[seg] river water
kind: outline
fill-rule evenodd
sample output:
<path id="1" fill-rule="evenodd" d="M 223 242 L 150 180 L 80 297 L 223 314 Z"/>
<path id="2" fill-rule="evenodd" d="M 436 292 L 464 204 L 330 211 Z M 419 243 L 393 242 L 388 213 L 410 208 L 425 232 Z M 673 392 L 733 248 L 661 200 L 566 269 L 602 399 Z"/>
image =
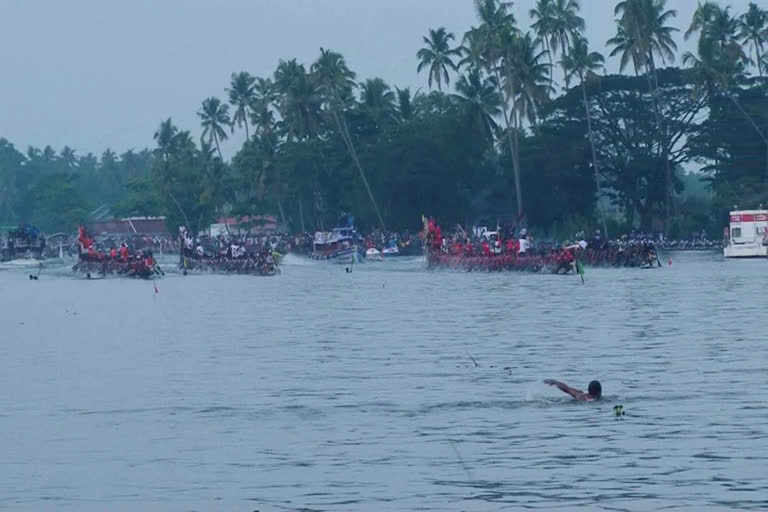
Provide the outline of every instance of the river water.
<path id="1" fill-rule="evenodd" d="M 768 261 L 725 261 L 716 253 L 663 256 L 663 269 L 587 269 L 584 286 L 577 276 L 428 272 L 419 259 L 357 265 L 349 275 L 342 267 L 289 256 L 279 277 L 168 275 L 156 283 L 121 279 L 87 280 L 70 276 L 67 267 L 44 268 L 38 281 L 28 280 L 29 268 L 0 269 L 0 308 L 3 327 L 0 362 L 0 510 L 222 510 L 487 511 L 527 508 L 547 510 L 701 510 L 768 509 L 768 345 L 766 341 Z M 578 404 L 541 381 L 553 377 L 583 389 L 592 378 L 602 381 L 604 401 Z M 614 418 L 615 404 L 624 405 L 625 419 Z"/>

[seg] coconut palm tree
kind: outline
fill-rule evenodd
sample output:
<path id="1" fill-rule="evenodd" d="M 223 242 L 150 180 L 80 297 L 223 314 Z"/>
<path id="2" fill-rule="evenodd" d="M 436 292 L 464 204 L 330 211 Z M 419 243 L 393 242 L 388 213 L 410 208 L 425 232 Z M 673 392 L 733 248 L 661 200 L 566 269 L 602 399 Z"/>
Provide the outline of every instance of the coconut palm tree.
<path id="1" fill-rule="evenodd" d="M 584 102 L 593 166 L 597 196 L 597 204 L 604 236 L 608 237 L 606 218 L 602 206 L 602 196 L 600 170 L 598 162 L 594 135 L 592 127 L 592 122 L 586 83 L 586 77 L 604 68 L 605 59 L 599 52 L 590 52 L 587 40 L 583 37 L 577 36 L 572 45 L 571 49 L 563 56 L 562 64 L 567 76 L 578 78 L 581 85 L 583 102 Z"/>
<path id="2" fill-rule="evenodd" d="M 382 78 L 375 78 L 373 79 L 368 79 L 364 82 L 360 83 L 360 96 L 361 108 L 369 113 L 379 126 L 393 120 L 396 117 L 395 94 Z"/>
<path id="3" fill-rule="evenodd" d="M 749 5 L 748 11 L 739 18 L 740 34 L 743 45 L 751 45 L 755 53 L 755 62 L 758 69 L 758 74 L 762 79 L 763 73 L 762 61 L 763 57 L 762 52 L 763 48 L 768 42 L 768 11 L 762 9 L 752 1 Z"/>
<path id="4" fill-rule="evenodd" d="M 248 73 L 244 71 L 232 74 L 230 87 L 225 90 L 229 96 L 229 103 L 234 107 L 234 113 L 232 119 L 232 130 L 236 124 L 239 127 L 245 124 L 246 140 L 250 138 L 248 127 L 248 122 L 247 115 L 248 109 L 255 96 L 254 88 L 255 78 Z"/>
<path id="5" fill-rule="evenodd" d="M 219 141 L 227 140 L 227 134 L 223 127 L 231 126 L 231 121 L 228 112 L 228 105 L 224 104 L 217 98 L 213 97 L 209 97 L 203 101 L 201 109 L 198 113 L 203 128 L 202 137 L 207 139 L 209 143 L 215 143 L 219 158 L 223 160 L 220 149 Z"/>
<path id="6" fill-rule="evenodd" d="M 289 61 L 280 61 L 274 76 L 274 82 L 276 90 L 279 94 L 277 103 L 279 111 L 283 120 L 282 124 L 291 139 L 305 139 L 318 133 L 322 122 L 320 112 L 322 101 L 321 92 L 315 79 L 306 70 L 303 64 L 298 64 L 294 58 Z"/>
<path id="7" fill-rule="evenodd" d="M 515 181 L 518 218 L 523 223 L 525 219 L 522 190 L 520 184 L 520 170 L 517 147 L 515 143 L 517 131 L 513 134 L 512 125 L 515 117 L 514 106 L 509 104 L 517 95 L 503 91 L 504 84 L 514 84 L 513 80 L 504 81 L 501 74 L 510 72 L 511 67 L 504 64 L 504 55 L 508 54 L 513 43 L 519 35 L 511 9 L 511 3 L 498 0 L 475 0 L 475 10 L 481 25 L 472 28 L 465 34 L 462 47 L 463 58 L 460 64 L 484 69 L 488 75 L 493 77 L 502 101 L 502 112 L 512 159 L 514 177 Z"/>
<path id="8" fill-rule="evenodd" d="M 708 84 L 724 93 L 749 123 L 766 146 L 766 175 L 768 178 L 768 136 L 743 107 L 732 90 L 734 86 L 743 81 L 748 58 L 739 42 L 739 38 L 744 36 L 742 24 L 735 18 L 731 16 L 728 7 L 723 8 L 711 2 L 699 5 L 691 24 L 685 36 L 700 32 L 696 55 L 687 51 L 683 58 L 683 63 L 696 69 Z"/>
<path id="9" fill-rule="evenodd" d="M 321 94 L 323 104 L 335 122 L 337 128 L 357 169 L 376 214 L 382 229 L 385 229 L 385 224 L 377 203 L 359 159 L 344 116 L 344 110 L 349 104 L 351 92 L 357 85 L 354 81 L 355 73 L 348 68 L 344 58 L 341 54 L 320 48 L 321 54 L 317 61 L 313 63 L 311 69 Z"/>
<path id="10" fill-rule="evenodd" d="M 548 54 L 550 66 L 550 81 L 553 82 L 552 71 L 553 73 L 553 64 L 552 49 L 550 43 L 551 37 L 553 33 L 553 27 L 555 22 L 553 12 L 553 0 L 537 0 L 536 7 L 529 11 L 529 17 L 534 21 L 531 26 L 537 36 L 537 41 Z"/>
<path id="11" fill-rule="evenodd" d="M 474 122 L 487 142 L 492 145 L 495 139 L 494 134 L 499 129 L 495 119 L 501 114 L 502 98 L 494 77 L 484 77 L 481 69 L 475 67 L 470 69 L 466 75 L 461 75 L 455 86 L 457 94 L 455 96 L 463 103 L 468 118 Z"/>
<path id="12" fill-rule="evenodd" d="M 629 32 L 621 21 L 617 19 L 616 23 L 617 27 L 617 34 L 606 42 L 607 47 L 612 45 L 613 49 L 608 56 L 614 57 L 620 54 L 620 70 L 622 73 L 630 61 L 633 63 L 635 74 L 639 76 L 639 72 L 643 65 L 640 56 L 637 51 L 637 45 L 636 38 Z"/>
<path id="13" fill-rule="evenodd" d="M 546 50 L 539 51 L 536 43 L 531 33 L 527 33 L 523 36 L 517 36 L 513 38 L 513 43 L 505 54 L 505 69 L 503 86 L 509 98 L 513 101 L 514 107 L 520 119 L 527 119 L 532 125 L 536 125 L 539 107 L 548 100 L 552 90 L 547 77 L 550 73 L 548 63 L 544 62 Z M 510 87 L 510 81 L 515 81 L 514 87 Z"/>
<path id="14" fill-rule="evenodd" d="M 739 42 L 739 38 L 742 34 L 739 20 L 730 15 L 730 7 L 722 8 L 718 5 L 711 2 L 707 2 L 699 5 L 694 15 L 691 25 L 685 34 L 688 38 L 694 33 L 699 32 L 699 40 L 697 44 L 698 57 L 688 51 L 684 56 L 684 64 L 691 64 L 700 69 L 711 80 L 727 90 L 737 81 L 741 79 L 748 58 Z"/>
<path id="15" fill-rule="evenodd" d="M 161 163 L 159 175 L 160 181 L 164 189 L 167 193 L 182 215 L 188 227 L 193 228 L 186 214 L 172 192 L 171 187 L 174 178 L 171 167 L 171 162 L 183 148 L 188 148 L 191 141 L 188 132 L 179 132 L 177 127 L 173 123 L 171 117 L 163 121 L 153 137 L 157 144 L 157 148 L 153 151 L 157 162 Z"/>
<path id="16" fill-rule="evenodd" d="M 153 138 L 157 144 L 157 148 L 155 151 L 155 156 L 159 158 L 164 162 L 167 162 L 170 158 L 174 151 L 175 138 L 178 132 L 178 128 L 173 123 L 171 117 L 161 122 L 160 126 L 153 136 Z"/>
<path id="17" fill-rule="evenodd" d="M 419 95 L 418 90 L 416 95 L 412 95 L 410 88 L 401 89 L 396 87 L 397 103 L 397 116 L 400 121 L 403 122 L 407 121 L 413 118 L 415 109 L 414 106 L 415 101 Z"/>
<path id="18" fill-rule="evenodd" d="M 578 15 L 580 8 L 578 0 L 553 0 L 550 9 L 549 45 L 553 53 L 559 53 L 564 57 L 570 47 L 571 42 L 575 34 L 583 32 L 585 25 L 584 19 Z M 569 88 L 569 79 L 566 72 L 566 88 Z"/>
<path id="19" fill-rule="evenodd" d="M 429 68 L 428 81 L 428 85 L 431 89 L 433 81 L 437 84 L 438 91 L 442 92 L 442 87 L 443 81 L 447 87 L 450 82 L 449 70 L 456 72 L 459 68 L 454 62 L 452 58 L 460 54 L 459 48 L 451 48 L 451 43 L 455 38 L 454 34 L 446 31 L 445 27 L 440 27 L 437 29 L 430 29 L 427 37 L 423 37 L 423 41 L 426 46 L 417 51 L 417 56 L 419 63 L 417 67 L 417 72 L 421 72 L 425 68 Z"/>
<path id="20" fill-rule="evenodd" d="M 530 33 L 521 36 L 518 30 L 505 30 L 499 34 L 496 40 L 499 59 L 495 68 L 496 76 L 504 102 L 502 111 L 505 122 L 507 139 L 512 159 L 519 219 L 523 222 L 525 215 L 520 178 L 520 170 L 518 136 L 525 119 L 535 125 L 536 121 L 538 106 L 547 100 L 551 87 L 549 79 L 549 65 L 543 61 L 546 50 L 538 51 L 538 47 Z"/>
<path id="21" fill-rule="evenodd" d="M 68 146 L 64 146 L 60 153 L 60 157 L 65 166 L 70 170 L 76 169 L 78 162 L 77 157 L 74 150 Z"/>
<path id="22" fill-rule="evenodd" d="M 274 83 L 268 78 L 257 78 L 254 85 L 254 94 L 250 104 L 250 112 L 251 122 L 254 127 L 255 132 L 260 135 L 270 134 L 274 131 L 275 125 L 274 108 L 276 108 L 277 96 Z"/>
<path id="23" fill-rule="evenodd" d="M 672 36 L 677 29 L 666 24 L 677 15 L 675 10 L 666 10 L 666 0 L 623 0 L 616 5 L 614 12 L 619 17 L 619 25 L 629 39 L 619 40 L 624 43 L 631 41 L 632 45 L 621 51 L 628 51 L 634 61 L 645 69 L 647 77 L 659 139 L 659 146 L 665 167 L 666 187 L 666 212 L 665 219 L 666 231 L 669 233 L 674 196 L 672 170 L 668 159 L 669 149 L 657 96 L 658 88 L 658 77 L 655 62 L 656 55 L 664 62 L 674 60 L 677 46 Z M 622 62 L 627 61 L 623 53 Z"/>

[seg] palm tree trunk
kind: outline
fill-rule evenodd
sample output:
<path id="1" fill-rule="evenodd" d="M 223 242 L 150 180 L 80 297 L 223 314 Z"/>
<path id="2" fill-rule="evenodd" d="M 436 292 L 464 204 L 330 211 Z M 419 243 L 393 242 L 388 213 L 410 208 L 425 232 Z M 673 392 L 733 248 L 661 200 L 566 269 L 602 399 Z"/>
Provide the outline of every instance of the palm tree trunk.
<path id="1" fill-rule="evenodd" d="M 547 52 L 550 66 L 550 86 L 553 87 L 554 83 L 553 75 L 554 69 L 551 47 L 548 38 L 545 37 L 544 39 Z"/>
<path id="2" fill-rule="evenodd" d="M 565 61 L 567 54 L 567 50 L 568 46 L 565 40 L 565 36 L 561 36 L 560 44 L 561 48 L 561 52 L 563 61 Z M 565 81 L 566 91 L 570 85 L 570 80 L 567 72 L 564 72 L 565 77 Z"/>
<path id="3" fill-rule="evenodd" d="M 248 125 L 247 114 L 244 113 L 243 117 L 245 125 L 246 137 L 246 141 L 248 141 L 250 140 L 249 133 L 249 129 Z"/>
<path id="4" fill-rule="evenodd" d="M 665 170 L 665 234 L 669 234 L 671 226 L 671 216 L 673 197 L 673 186 L 672 171 L 669 162 L 666 132 L 663 128 L 657 97 L 658 79 L 652 52 L 649 49 L 647 59 L 649 72 L 648 77 L 649 87 L 651 95 L 655 119 L 659 136 L 661 156 L 664 162 Z"/>
<path id="5" fill-rule="evenodd" d="M 303 203 L 300 195 L 299 194 L 298 203 L 300 218 L 301 230 L 302 232 L 306 232 L 304 219 L 303 210 Z"/>
<path id="6" fill-rule="evenodd" d="M 336 109 L 332 108 L 331 110 L 338 128 L 346 145 L 352 159 L 358 170 L 368 195 L 374 207 L 378 219 L 383 231 L 386 231 L 385 224 L 368 182 L 357 155 L 355 148 L 348 131 L 346 123 Z"/>
<path id="7" fill-rule="evenodd" d="M 504 116 L 508 141 L 512 158 L 518 216 L 518 223 L 522 223 L 524 219 L 524 213 L 523 200 L 520 179 L 519 156 L 516 142 L 517 136 L 516 121 L 514 129 L 514 141 L 512 131 L 510 128 L 510 116 L 507 111 L 508 104 L 506 102 L 502 109 Z M 503 99 L 505 95 L 503 90 L 500 72 L 496 70 L 497 86 Z M 512 95 L 513 101 L 513 105 L 511 115 L 514 116 L 514 90 Z M 512 83 L 512 78 L 508 76 L 508 80 Z"/>
<path id="8" fill-rule="evenodd" d="M 171 191 L 169 189 L 168 193 L 170 197 L 177 207 L 185 220 L 188 229 L 192 229 L 192 227 L 184 211 L 179 203 L 176 199 Z"/>
<path id="9" fill-rule="evenodd" d="M 282 200 L 282 195 L 278 193 L 276 196 L 277 203 L 279 214 L 280 214 L 281 222 L 285 229 L 289 228 L 285 214 L 285 213 Z"/>
<path id="10" fill-rule="evenodd" d="M 761 57 L 757 43 L 757 42 L 754 38 L 752 42 L 755 48 L 756 60 L 759 76 L 762 80 L 762 70 Z"/>
<path id="11" fill-rule="evenodd" d="M 214 141 L 216 146 L 219 157 L 222 162 L 223 162 L 223 160 L 219 145 L 218 138 L 214 130 L 213 135 Z"/>
<path id="12" fill-rule="evenodd" d="M 600 175 L 596 152 L 593 130 L 592 129 L 591 117 L 585 82 L 583 74 L 580 74 L 583 98 L 585 108 L 587 123 L 589 137 L 591 149 L 597 194 L 597 205 L 603 231 L 603 236 L 607 239 L 609 239 L 605 214 L 602 207 L 602 194 L 600 180 Z"/>

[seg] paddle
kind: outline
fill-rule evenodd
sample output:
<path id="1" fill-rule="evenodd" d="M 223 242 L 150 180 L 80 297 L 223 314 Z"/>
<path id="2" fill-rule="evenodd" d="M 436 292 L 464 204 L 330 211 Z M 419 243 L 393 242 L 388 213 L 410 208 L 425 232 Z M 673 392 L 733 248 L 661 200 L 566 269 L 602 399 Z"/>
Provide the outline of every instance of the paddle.
<path id="1" fill-rule="evenodd" d="M 578 259 L 574 253 L 574 256 L 576 264 L 576 269 L 578 274 L 580 275 L 582 284 L 585 284 L 584 277 L 584 272 L 583 267 L 579 260 Z"/>

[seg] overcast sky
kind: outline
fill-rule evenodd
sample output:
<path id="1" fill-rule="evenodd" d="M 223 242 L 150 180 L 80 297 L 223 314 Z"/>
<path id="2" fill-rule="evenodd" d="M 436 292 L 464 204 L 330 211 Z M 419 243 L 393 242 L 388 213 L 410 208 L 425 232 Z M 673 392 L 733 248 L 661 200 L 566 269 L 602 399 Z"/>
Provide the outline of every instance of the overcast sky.
<path id="1" fill-rule="evenodd" d="M 179 126 L 199 137 L 200 129 L 196 113 L 202 100 L 212 94 L 224 99 L 231 72 L 245 70 L 258 77 L 271 75 L 280 59 L 297 58 L 300 62 L 312 63 L 322 46 L 341 52 L 360 79 L 378 76 L 398 86 L 427 89 L 427 75 L 416 73 L 416 54 L 428 29 L 444 26 L 459 38 L 476 21 L 471 0 L 0 0 L 0 137 L 8 138 L 20 149 L 49 144 L 58 150 L 69 144 L 81 154 L 102 152 L 107 146 L 118 152 L 153 146 L 152 135 L 162 119 L 172 117 Z M 613 0 L 582 0 L 582 16 L 586 19 L 588 37 L 593 48 L 605 53 L 605 41 L 614 35 Z M 668 5 L 679 12 L 674 25 L 682 30 L 677 39 L 682 52 L 692 48 L 693 42 L 684 43 L 681 33 L 689 26 L 696 0 L 669 0 Z M 530 26 L 528 12 L 535 0 L 516 0 L 514 10 L 521 28 Z M 230 155 L 242 142 L 244 135 L 237 131 L 226 148 Z M 749 0 L 730 0 L 735 13 L 745 12 Z M 608 71 L 617 71 L 617 62 L 609 62 Z"/>

